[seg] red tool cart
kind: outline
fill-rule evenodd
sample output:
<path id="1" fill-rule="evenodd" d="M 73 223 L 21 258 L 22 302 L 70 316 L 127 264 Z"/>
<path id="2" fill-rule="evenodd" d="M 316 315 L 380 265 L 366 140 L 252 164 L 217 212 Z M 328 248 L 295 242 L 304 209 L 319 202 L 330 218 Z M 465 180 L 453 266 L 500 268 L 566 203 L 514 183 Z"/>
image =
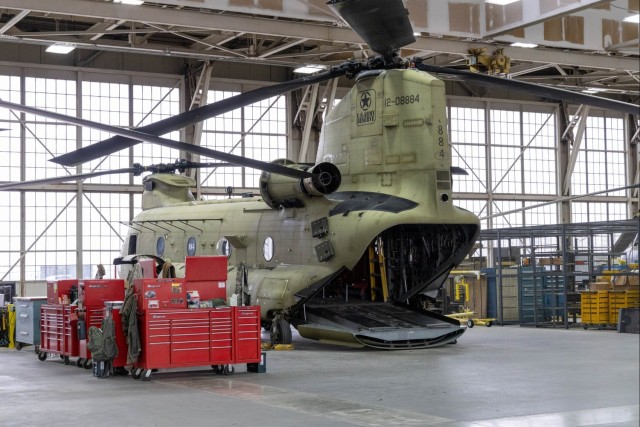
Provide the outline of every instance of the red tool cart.
<path id="1" fill-rule="evenodd" d="M 125 291 L 124 280 L 120 279 L 87 279 L 79 281 L 79 295 L 78 314 L 80 327 L 78 328 L 79 338 L 79 354 L 80 360 L 78 364 L 83 366 L 87 369 L 92 368 L 91 354 L 87 348 L 87 330 L 92 326 L 101 327 L 104 316 L 105 302 L 112 301 L 123 301 Z"/>
<path id="2" fill-rule="evenodd" d="M 227 297 L 226 292 L 227 270 L 228 265 L 226 256 L 195 256 L 185 258 L 185 279 L 187 292 L 198 291 L 200 300 L 221 299 L 226 300 Z"/>
<path id="3" fill-rule="evenodd" d="M 76 312 L 77 307 L 66 304 L 46 304 L 41 306 L 41 343 L 38 355 L 38 359 L 42 361 L 47 359 L 48 354 L 56 354 L 63 358 L 65 364 L 69 364 L 69 357 L 79 357 L 79 343 L 77 329 L 78 318 Z M 80 366 L 82 362 L 79 358 L 76 365 Z"/>
<path id="4" fill-rule="evenodd" d="M 138 321 L 142 349 L 138 361 L 134 366 L 131 377 L 138 379 L 149 380 L 153 369 L 205 366 L 212 366 L 215 373 L 230 374 L 234 372 L 233 364 L 246 363 L 249 371 L 256 372 L 265 372 L 258 369 L 258 364 L 264 365 L 264 358 L 261 352 L 260 306 L 234 307 L 223 306 L 206 308 L 187 308 L 186 279 L 139 279 L 134 282 L 138 300 Z M 200 290 L 195 288 L 191 292 Z"/>
<path id="5" fill-rule="evenodd" d="M 43 361 L 47 359 L 48 354 L 56 354 L 63 358 L 65 364 L 69 364 L 69 357 L 79 357 L 79 343 L 77 329 L 77 306 L 71 304 L 77 298 L 78 280 L 73 279 L 51 282 L 47 283 L 47 304 L 43 304 L 40 308 L 41 312 L 40 320 L 41 340 L 37 359 Z"/>

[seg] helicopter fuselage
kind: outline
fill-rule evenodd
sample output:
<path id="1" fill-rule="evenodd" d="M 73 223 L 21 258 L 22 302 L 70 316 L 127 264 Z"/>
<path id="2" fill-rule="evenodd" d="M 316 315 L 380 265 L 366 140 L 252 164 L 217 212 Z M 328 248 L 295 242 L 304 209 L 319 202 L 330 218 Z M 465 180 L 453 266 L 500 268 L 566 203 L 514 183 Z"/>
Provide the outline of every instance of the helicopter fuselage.
<path id="1" fill-rule="evenodd" d="M 341 176 L 340 186 L 327 196 L 310 193 L 301 181 L 276 179 L 265 172 L 261 179 L 261 198 L 195 201 L 188 190 L 189 183 L 172 184 L 171 179 L 182 180 L 182 176 L 149 175 L 146 179 L 143 211 L 132 221 L 132 229 L 123 247 L 123 254 L 154 254 L 180 263 L 188 255 L 227 255 L 232 269 L 243 261 L 248 267 L 248 292 L 252 304 L 260 305 L 265 320 L 294 306 L 300 297 L 299 293 L 333 275 L 344 272 L 333 284 L 369 283 L 370 247 L 377 253 L 384 251 L 388 261 L 389 301 L 407 302 L 418 293 L 439 288 L 450 270 L 467 254 L 479 231 L 478 219 L 471 213 L 453 205 L 451 182 L 451 157 L 448 136 L 443 83 L 424 72 L 410 69 L 367 72 L 359 77 L 350 92 L 327 116 L 319 146 L 316 164 L 329 163 L 336 166 Z M 235 274 L 229 274 L 228 294 L 235 292 Z"/>

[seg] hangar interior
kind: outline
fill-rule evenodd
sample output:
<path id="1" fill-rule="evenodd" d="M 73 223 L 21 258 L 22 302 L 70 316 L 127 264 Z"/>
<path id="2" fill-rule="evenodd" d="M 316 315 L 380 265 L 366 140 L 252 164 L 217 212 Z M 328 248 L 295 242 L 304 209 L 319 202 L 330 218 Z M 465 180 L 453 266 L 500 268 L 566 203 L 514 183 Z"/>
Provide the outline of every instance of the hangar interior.
<path id="1" fill-rule="evenodd" d="M 579 102 L 580 98 L 555 99 L 542 89 L 549 87 L 638 105 L 640 97 L 639 0 L 404 0 L 415 39 L 398 50 L 398 58 L 420 58 L 420 64 L 449 68 L 450 73 L 437 73 L 446 93 L 446 118 L 452 166 L 465 174 L 446 174 L 454 205 L 477 215 L 481 231 L 470 253 L 448 274 L 440 291 L 423 299 L 424 308 L 442 314 L 473 311 L 479 325 L 521 325 L 535 328 L 473 328 L 467 316 L 467 337 L 430 351 L 385 352 L 316 346 L 294 336 L 296 352 L 268 353 L 273 375 L 211 382 L 204 373 L 160 375 L 137 410 L 156 425 L 173 425 L 188 418 L 193 425 L 205 424 L 210 397 L 226 402 L 217 419 L 225 424 L 310 425 L 425 425 L 461 426 L 560 425 L 638 425 L 638 342 L 633 334 L 612 334 L 619 317 L 588 318 L 582 313 L 588 291 L 636 292 L 636 299 L 623 307 L 637 307 L 640 216 L 640 114 Z M 373 61 L 376 53 L 325 0 L 59 0 L 0 0 L 0 100 L 132 130 L 251 90 L 274 87 L 307 74 L 313 76 L 350 61 Z M 48 281 L 93 278 L 98 264 L 106 266 L 105 279 L 120 275 L 111 261 L 125 254 L 134 220 L 144 204 L 142 175 L 131 172 L 132 165 L 170 165 L 179 160 L 212 161 L 204 156 L 146 142 L 70 167 L 49 160 L 110 138 L 110 133 L 0 106 L 0 189 L 3 193 L 0 220 L 0 295 L 28 297 L 46 294 Z M 298 164 L 315 164 L 327 116 L 359 80 L 350 74 L 268 97 L 161 136 L 166 138 L 265 162 L 287 159 Z M 71 377 L 78 391 L 98 397 L 95 425 L 114 425 L 110 410 L 100 402 L 127 406 L 128 394 L 140 396 L 137 383 L 110 382 L 96 392 L 91 377 L 50 371 L 52 360 L 36 366 L 22 354 L 0 350 L 0 378 L 7 374 L 11 397 L 0 404 L 24 409 L 6 425 L 52 422 L 47 413 L 70 403 L 67 396 L 29 388 L 38 381 L 61 389 Z M 241 199 L 260 194 L 262 171 L 248 166 L 221 164 L 183 172 L 197 183 L 191 190 L 197 200 Z M 229 265 L 242 262 L 243 236 L 229 236 L 217 243 L 194 241 L 194 247 L 229 257 Z M 508 81 L 539 84 L 540 94 L 466 80 L 458 71 L 470 71 Z M 168 389 L 188 415 L 155 405 Z M 90 173 L 91 179 L 25 184 L 21 182 Z M 198 226 L 157 223 L 153 229 L 177 228 L 185 237 Z M 573 325 L 593 329 L 586 340 L 583 331 L 546 331 L 536 327 L 570 329 Z M 138 412 L 122 410 L 119 423 L 137 423 Z M 17 382 L 3 367 L 29 372 Z M 24 402 L 34 398 L 45 403 L 34 409 Z M 262 262 L 272 261 L 265 241 Z"/>
<path id="2" fill-rule="evenodd" d="M 301 76 L 293 71 L 301 65 L 329 67 L 350 58 L 365 59 L 373 54 L 324 1 L 228 1 L 224 8 L 214 2 L 169 1 L 136 5 L 84 0 L 59 2 L 47 8 L 37 2 L 5 2 L 1 5 L 2 61 L 0 68 L 2 99 L 121 126 L 137 127 L 242 92 Z M 480 216 L 483 230 L 531 226 L 628 220 L 638 216 L 638 188 L 622 189 L 638 183 L 638 116 L 468 83 L 444 74 L 453 163 L 469 173 L 453 177 L 454 203 Z M 480 72 L 633 102 L 638 100 L 638 28 L 631 18 L 638 12 L 638 0 L 510 3 L 448 1 L 440 8 L 434 2 L 406 1 L 416 41 L 399 53 L 404 57 L 418 56 L 428 63 L 459 69 L 475 68 Z M 7 192 L 1 233 L 7 241 L 0 260 L 2 280 L 19 282 L 21 295 L 38 295 L 46 278 L 91 277 L 96 264 L 107 264 L 120 253 L 130 221 L 140 207 L 140 178 L 123 174 Z M 324 114 L 346 93 L 353 81 L 342 78 L 268 99 L 168 135 L 172 138 L 265 161 L 282 158 L 313 162 Z M 106 138 L 108 134 L 5 109 L 0 112 L 5 141 L 2 182 L 13 182 L 167 162 L 189 156 L 176 150 L 145 144 L 70 169 L 47 161 L 53 157 Z M 232 198 L 257 190 L 260 171 L 242 167 L 216 168 L 197 175 L 200 198 L 225 198 L 228 186 L 233 188 Z M 638 260 L 632 246 L 612 251 L 618 232 L 598 236 L 591 244 L 607 256 L 594 262 L 612 267 L 620 256 Z M 495 242 L 489 240 L 473 256 L 486 259 L 479 267 L 495 266 Z M 67 55 L 48 52 L 51 45 L 73 47 Z M 116 270 L 107 268 L 107 277 L 114 277 Z M 520 47 L 523 40 L 537 47 Z"/>

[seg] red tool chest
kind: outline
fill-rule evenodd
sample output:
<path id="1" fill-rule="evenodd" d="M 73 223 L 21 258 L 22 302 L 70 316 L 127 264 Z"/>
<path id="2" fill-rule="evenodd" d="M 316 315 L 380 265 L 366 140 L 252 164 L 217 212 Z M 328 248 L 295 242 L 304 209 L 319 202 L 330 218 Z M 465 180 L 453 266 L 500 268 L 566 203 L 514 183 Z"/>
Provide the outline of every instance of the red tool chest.
<path id="1" fill-rule="evenodd" d="M 47 304 L 68 304 L 74 302 L 74 295 L 77 299 L 77 293 L 78 279 L 69 279 L 67 280 L 60 280 L 47 283 Z"/>
<path id="2" fill-rule="evenodd" d="M 160 278 L 148 279 L 137 279 L 134 281 L 135 291 L 138 298 L 138 310 L 142 311 L 169 308 L 187 308 L 187 290 L 183 279 L 173 278 Z"/>
<path id="3" fill-rule="evenodd" d="M 187 287 L 187 291 L 198 291 L 200 300 L 222 299 L 226 300 L 227 260 L 227 256 L 200 256 L 196 257 L 185 257 L 185 282 Z"/>
<path id="4" fill-rule="evenodd" d="M 139 321 L 142 348 L 138 362 L 135 366 L 133 378 L 149 379 L 152 369 L 197 366 L 207 366 L 230 365 L 242 363 L 252 364 L 261 363 L 260 315 L 259 306 L 237 307 L 220 307 L 193 309 L 159 309 L 149 310 L 140 314 Z"/>
<path id="5" fill-rule="evenodd" d="M 261 337 L 260 310 L 260 306 L 240 306 L 233 307 L 234 315 L 234 344 L 235 358 L 234 356 L 235 363 L 253 363 L 260 360 L 261 352 Z"/>
<path id="6" fill-rule="evenodd" d="M 83 360 L 85 368 L 90 368 L 92 364 L 88 363 L 91 357 L 90 353 L 86 346 L 87 342 L 86 338 L 89 327 L 94 326 L 100 328 L 104 317 L 105 302 L 110 301 L 124 301 L 124 279 L 86 279 L 79 281 L 79 305 L 82 311 L 79 315 L 84 322 L 85 326 L 84 331 L 84 338 L 79 341 L 80 352 L 79 356 Z"/>
<path id="7" fill-rule="evenodd" d="M 47 359 L 47 353 L 57 354 L 63 356 L 65 364 L 69 364 L 69 357 L 79 357 L 79 343 L 77 331 L 77 323 L 76 306 L 71 306 L 68 304 L 46 304 L 41 306 L 41 344 L 39 350 L 38 358 L 43 361 Z"/>

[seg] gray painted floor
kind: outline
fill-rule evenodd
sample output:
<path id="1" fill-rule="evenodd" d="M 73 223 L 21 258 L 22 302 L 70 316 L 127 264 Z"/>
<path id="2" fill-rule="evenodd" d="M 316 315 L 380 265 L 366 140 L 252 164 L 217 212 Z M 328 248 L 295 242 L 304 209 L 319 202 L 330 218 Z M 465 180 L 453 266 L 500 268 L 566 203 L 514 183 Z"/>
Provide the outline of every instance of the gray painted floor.
<path id="1" fill-rule="evenodd" d="M 237 365 L 233 376 L 217 376 L 207 369 L 159 371 L 147 383 L 127 377 L 94 378 L 88 370 L 64 363 L 56 356 L 42 362 L 37 359 L 32 346 L 19 351 L 0 348 L 0 425 L 5 426 L 211 426 L 528 426 L 640 426 L 640 336 L 609 331 L 520 328 L 516 326 L 476 327 L 466 332 L 456 344 L 428 350 L 384 351 L 333 347 L 294 336 L 295 351 L 268 351 L 266 374 L 247 373 L 244 365 Z"/>

